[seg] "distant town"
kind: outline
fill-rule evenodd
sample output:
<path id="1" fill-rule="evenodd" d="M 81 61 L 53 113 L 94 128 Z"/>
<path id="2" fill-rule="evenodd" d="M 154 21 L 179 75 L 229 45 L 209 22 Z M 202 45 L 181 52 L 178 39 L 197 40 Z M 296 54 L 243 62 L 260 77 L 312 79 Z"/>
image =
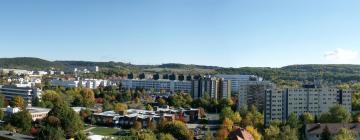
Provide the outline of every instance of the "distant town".
<path id="1" fill-rule="evenodd" d="M 224 140 L 294 140 L 298 139 L 321 140 L 340 137 L 360 139 L 360 99 L 360 85 L 356 79 L 341 80 L 318 77 L 306 80 L 293 80 L 279 79 L 254 72 L 246 74 L 211 73 L 186 73 L 166 71 L 159 72 L 147 71 L 123 71 L 118 75 L 100 66 L 93 65 L 89 66 L 74 67 L 65 71 L 51 68 L 40 70 L 32 70 L 9 68 L 0 68 L 1 83 L 0 88 L 0 104 L 3 108 L 0 112 L 1 126 L 0 139 L 50 139 L 133 140 L 176 140 L 211 140 L 215 139 Z"/>

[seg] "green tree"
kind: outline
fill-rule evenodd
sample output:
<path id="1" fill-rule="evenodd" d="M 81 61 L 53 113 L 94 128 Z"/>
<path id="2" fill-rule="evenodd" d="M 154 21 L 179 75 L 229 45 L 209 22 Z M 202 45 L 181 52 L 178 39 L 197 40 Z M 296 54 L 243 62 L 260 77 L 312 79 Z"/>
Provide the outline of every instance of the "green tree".
<path id="1" fill-rule="evenodd" d="M 141 140 L 157 140 L 156 135 L 151 131 L 146 131 L 144 132 L 138 133 L 137 136 L 138 134 L 138 139 Z"/>
<path id="2" fill-rule="evenodd" d="M 14 107 L 20 107 L 18 108 L 24 109 L 25 107 L 25 102 L 23 98 L 24 97 L 18 96 L 14 96 L 16 97 L 13 97 L 10 103 L 11 106 Z"/>
<path id="3" fill-rule="evenodd" d="M 108 102 L 110 101 L 105 100 L 103 104 L 103 110 L 106 111 L 113 110 L 114 107 Z"/>
<path id="4" fill-rule="evenodd" d="M 183 122 L 179 121 L 175 121 L 171 122 L 167 122 L 164 126 L 162 130 L 159 131 L 163 133 L 168 133 L 174 136 L 175 138 L 183 140 L 192 140 L 193 138 L 193 136 L 192 131 L 189 130 Z"/>
<path id="5" fill-rule="evenodd" d="M 296 140 L 300 139 L 298 137 L 298 129 L 294 128 L 289 127 L 291 126 L 285 125 L 287 126 L 283 126 L 282 129 L 281 133 L 280 135 L 282 140 Z"/>
<path id="6" fill-rule="evenodd" d="M 128 108 L 127 104 L 121 103 L 116 103 L 114 106 L 115 113 L 116 112 L 121 113 L 122 112 L 126 113 L 126 111 Z"/>
<path id="7" fill-rule="evenodd" d="M 220 114 L 220 120 L 224 120 L 225 118 L 229 118 L 231 120 L 235 123 L 240 123 L 241 121 L 241 117 L 239 113 L 240 112 L 235 112 L 230 108 L 232 107 L 226 107 L 224 108 L 223 108 Z"/>
<path id="8" fill-rule="evenodd" d="M 21 111 L 12 115 L 11 116 L 10 120 L 10 124 L 18 129 L 21 133 L 26 134 L 28 134 L 30 129 L 31 129 L 32 125 L 32 119 L 31 114 L 26 110 L 22 110 L 24 111 Z"/>
<path id="9" fill-rule="evenodd" d="M 165 133 L 160 133 L 158 139 L 159 140 L 176 140 L 176 138 L 174 138 L 171 134 Z"/>
<path id="10" fill-rule="evenodd" d="M 3 107 L 5 107 L 5 96 L 4 95 L 0 95 L 0 105 L 1 109 Z"/>
<path id="11" fill-rule="evenodd" d="M 329 128 L 326 126 L 321 134 L 321 136 L 320 140 L 330 140 L 331 136 L 331 134 Z"/>
<path id="12" fill-rule="evenodd" d="M 301 120 L 304 124 L 313 123 L 315 122 L 315 117 L 310 113 L 306 112 L 302 114 L 300 118 L 301 118 Z"/>
<path id="13" fill-rule="evenodd" d="M 41 99 L 44 105 L 44 107 L 48 108 L 52 108 L 55 105 L 61 104 L 63 100 L 62 99 L 60 96 L 61 95 L 56 92 L 57 91 L 51 90 L 47 90 L 41 95 Z"/>
<path id="14" fill-rule="evenodd" d="M 93 91 L 94 90 L 92 90 L 88 88 L 85 88 L 81 90 L 80 93 L 82 97 L 81 100 L 82 105 L 86 107 L 92 107 L 95 103 L 95 95 Z"/>
<path id="15" fill-rule="evenodd" d="M 203 136 L 202 140 L 212 140 L 213 138 L 213 136 L 210 130 L 210 128 L 207 128 L 207 132 L 206 130 L 204 137 Z"/>
<path id="16" fill-rule="evenodd" d="M 264 136 L 265 140 L 278 140 L 280 135 L 280 131 L 281 132 L 279 127 L 274 125 L 270 125 L 268 129 L 267 127 L 265 130 L 265 134 Z"/>
<path id="17" fill-rule="evenodd" d="M 338 134 L 336 135 L 334 139 L 337 140 L 356 140 L 355 135 L 354 133 L 347 129 L 343 128 L 342 128 Z"/>
<path id="18" fill-rule="evenodd" d="M 290 126 L 292 128 L 296 128 L 297 129 L 301 127 L 300 121 L 299 120 L 296 114 L 295 113 L 291 113 L 289 116 L 287 122 L 286 120 L 286 124 Z"/>
<path id="19" fill-rule="evenodd" d="M 158 98 L 157 101 L 157 102 L 160 106 L 167 105 L 166 101 L 162 98 Z"/>
<path id="20" fill-rule="evenodd" d="M 343 107 L 339 105 L 337 105 L 335 106 L 330 108 L 329 112 L 325 113 L 321 115 L 320 120 L 323 123 L 348 123 L 352 120 L 350 112 Z"/>
<path id="21" fill-rule="evenodd" d="M 225 99 L 221 99 L 219 102 L 219 110 L 223 110 L 221 109 L 228 107 L 233 107 L 234 103 L 230 98 L 223 98 Z"/>
<path id="22" fill-rule="evenodd" d="M 153 107 L 149 104 L 146 106 L 146 110 L 153 111 Z"/>
<path id="23" fill-rule="evenodd" d="M 249 111 L 246 114 L 244 119 L 243 117 L 241 124 L 246 127 L 247 126 L 254 126 L 259 129 L 264 125 L 264 115 L 263 117 L 262 113 L 258 112 L 256 107 L 255 106 L 251 106 Z"/>
<path id="24" fill-rule="evenodd" d="M 63 130 L 59 127 L 55 127 L 48 125 L 44 125 L 46 126 L 42 126 L 38 131 L 38 133 L 36 137 L 34 138 L 37 140 L 65 140 L 65 137 L 64 130 Z"/>
<path id="25" fill-rule="evenodd" d="M 192 99 L 190 95 L 188 94 L 176 93 L 178 94 L 175 94 L 171 96 L 170 96 L 169 100 L 169 104 L 176 107 L 190 107 L 192 103 Z"/>
<path id="26" fill-rule="evenodd" d="M 83 123 L 80 117 L 74 110 L 64 103 L 63 104 L 55 106 L 56 107 L 52 108 L 50 112 L 48 113 L 48 117 L 51 116 L 58 118 L 60 121 L 60 125 L 61 127 L 64 131 L 66 136 L 72 138 L 73 138 L 80 132 L 84 129 L 83 127 Z"/>

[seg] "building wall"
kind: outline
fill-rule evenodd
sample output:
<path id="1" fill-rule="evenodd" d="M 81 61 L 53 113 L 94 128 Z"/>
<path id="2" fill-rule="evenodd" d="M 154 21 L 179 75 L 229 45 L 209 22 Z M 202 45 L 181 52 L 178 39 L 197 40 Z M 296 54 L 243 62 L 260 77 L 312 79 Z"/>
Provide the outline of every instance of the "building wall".
<path id="1" fill-rule="evenodd" d="M 343 90 L 335 88 L 301 88 L 281 89 L 277 89 L 273 88 L 275 89 L 270 89 L 265 92 L 266 96 L 265 101 L 266 99 L 265 110 L 265 123 L 268 124 L 272 120 L 277 119 L 285 121 L 290 114 L 294 113 L 298 116 L 302 115 L 303 113 L 308 112 L 315 116 L 319 116 L 323 113 L 328 112 L 330 108 L 336 105 L 341 105 L 346 108 L 351 113 L 351 90 Z"/>
<path id="2" fill-rule="evenodd" d="M 181 81 L 163 80 L 144 79 L 141 80 L 137 79 L 128 79 L 124 80 L 121 80 L 122 86 L 124 88 L 128 89 L 143 88 L 147 90 L 152 90 L 159 91 L 164 90 L 168 92 L 181 92 L 179 91 L 190 93 L 192 90 L 192 82 L 190 81 Z"/>
<path id="3" fill-rule="evenodd" d="M 262 109 L 264 104 L 265 104 L 265 90 L 273 87 L 273 84 L 271 82 L 265 81 L 242 81 L 238 82 L 239 86 L 238 93 L 238 108 L 236 109 L 240 109 L 241 107 L 246 105 L 247 106 L 255 105 L 257 108 Z"/>
<path id="4" fill-rule="evenodd" d="M 33 101 L 37 98 L 41 99 L 40 98 L 40 96 L 42 91 L 40 89 L 27 87 L 18 87 L 4 86 L 0 86 L 0 94 L 4 95 L 6 100 L 11 101 L 13 97 L 18 96 L 22 96 L 27 103 L 27 104 L 31 105 Z"/>

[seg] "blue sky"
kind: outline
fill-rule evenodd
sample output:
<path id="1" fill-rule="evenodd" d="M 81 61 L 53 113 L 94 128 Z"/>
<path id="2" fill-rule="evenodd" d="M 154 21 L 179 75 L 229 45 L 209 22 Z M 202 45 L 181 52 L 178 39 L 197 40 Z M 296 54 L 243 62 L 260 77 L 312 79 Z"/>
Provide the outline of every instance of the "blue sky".
<path id="1" fill-rule="evenodd" d="M 356 0 L 229 0 L 99 0 L 39 0 L 35 1 L 17 0 L 0 1 L 0 57 L 17 57 L 21 56 L 38 57 L 51 60 L 119 61 L 140 64 L 182 63 L 191 64 L 213 65 L 229 67 L 258 66 L 264 66 L 277 67 L 294 64 L 318 64 L 343 63 L 360 64 L 359 54 L 360 50 L 360 1 Z"/>

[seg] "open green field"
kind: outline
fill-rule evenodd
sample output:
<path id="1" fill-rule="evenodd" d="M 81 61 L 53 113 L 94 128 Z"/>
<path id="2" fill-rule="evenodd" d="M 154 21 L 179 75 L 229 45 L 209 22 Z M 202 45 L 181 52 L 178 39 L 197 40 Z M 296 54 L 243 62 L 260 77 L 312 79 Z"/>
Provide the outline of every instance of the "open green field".
<path id="1" fill-rule="evenodd" d="M 97 127 L 93 129 L 89 132 L 91 132 L 96 135 L 109 136 L 116 134 L 116 133 L 118 130 L 119 129 L 109 128 L 101 127 Z"/>

